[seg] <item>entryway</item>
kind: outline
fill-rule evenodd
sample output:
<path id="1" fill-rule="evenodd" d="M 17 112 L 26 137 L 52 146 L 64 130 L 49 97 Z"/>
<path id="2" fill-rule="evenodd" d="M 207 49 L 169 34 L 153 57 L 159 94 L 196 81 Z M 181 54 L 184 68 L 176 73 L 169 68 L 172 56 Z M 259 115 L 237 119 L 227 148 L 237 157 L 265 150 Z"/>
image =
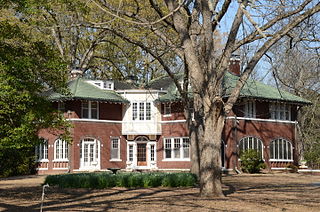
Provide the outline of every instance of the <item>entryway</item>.
<path id="1" fill-rule="evenodd" d="M 128 151 L 127 160 L 127 169 L 155 169 L 156 167 L 156 143 L 155 141 L 151 141 L 145 136 L 139 136 L 133 141 L 128 141 L 127 146 L 127 153 Z"/>
<path id="2" fill-rule="evenodd" d="M 83 170 L 96 170 L 100 169 L 100 141 L 97 140 L 92 138 L 87 138 L 80 141 L 80 169 Z"/>

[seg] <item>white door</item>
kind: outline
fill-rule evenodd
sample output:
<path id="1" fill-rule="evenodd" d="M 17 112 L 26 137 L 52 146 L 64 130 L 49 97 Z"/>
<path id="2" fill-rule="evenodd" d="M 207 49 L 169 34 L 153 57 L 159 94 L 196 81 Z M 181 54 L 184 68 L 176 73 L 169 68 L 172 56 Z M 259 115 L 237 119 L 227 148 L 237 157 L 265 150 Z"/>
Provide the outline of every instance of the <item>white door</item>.
<path id="1" fill-rule="evenodd" d="M 85 139 L 81 141 L 80 146 L 80 169 L 90 170 L 99 169 L 100 169 L 100 143 L 98 140 L 94 139 Z"/>

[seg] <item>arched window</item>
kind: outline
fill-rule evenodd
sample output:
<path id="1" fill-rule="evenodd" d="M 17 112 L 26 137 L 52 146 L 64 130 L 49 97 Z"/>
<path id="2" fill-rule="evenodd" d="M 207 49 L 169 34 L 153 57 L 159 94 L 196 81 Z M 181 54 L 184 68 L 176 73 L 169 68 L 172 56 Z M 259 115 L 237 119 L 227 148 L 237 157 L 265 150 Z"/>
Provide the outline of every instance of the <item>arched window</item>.
<path id="1" fill-rule="evenodd" d="M 57 160 L 68 160 L 68 143 L 65 141 L 61 139 L 57 139 L 54 144 L 54 159 Z"/>
<path id="2" fill-rule="evenodd" d="M 259 152 L 261 158 L 263 158 L 263 144 L 261 140 L 255 137 L 245 137 L 240 140 L 239 145 L 240 155 L 241 153 L 242 152 L 251 149 L 253 149 Z"/>
<path id="3" fill-rule="evenodd" d="M 293 161 L 292 150 L 292 146 L 291 142 L 281 138 L 273 140 L 270 144 L 270 161 Z"/>
<path id="4" fill-rule="evenodd" d="M 42 141 L 38 146 L 37 145 L 35 150 L 36 152 L 36 157 L 37 161 L 44 161 L 48 160 L 48 141 L 44 139 L 41 138 L 41 142 Z"/>

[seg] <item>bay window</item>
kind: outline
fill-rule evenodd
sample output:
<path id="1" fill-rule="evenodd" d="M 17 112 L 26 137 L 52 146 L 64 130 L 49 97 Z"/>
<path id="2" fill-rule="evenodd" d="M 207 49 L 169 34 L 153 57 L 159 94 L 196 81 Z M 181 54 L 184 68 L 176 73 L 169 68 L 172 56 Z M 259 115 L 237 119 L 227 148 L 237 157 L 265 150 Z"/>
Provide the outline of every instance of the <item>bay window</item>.
<path id="1" fill-rule="evenodd" d="M 151 103 L 149 102 L 135 102 L 133 103 L 132 104 L 132 120 L 138 120 L 142 121 L 147 120 L 151 120 Z"/>

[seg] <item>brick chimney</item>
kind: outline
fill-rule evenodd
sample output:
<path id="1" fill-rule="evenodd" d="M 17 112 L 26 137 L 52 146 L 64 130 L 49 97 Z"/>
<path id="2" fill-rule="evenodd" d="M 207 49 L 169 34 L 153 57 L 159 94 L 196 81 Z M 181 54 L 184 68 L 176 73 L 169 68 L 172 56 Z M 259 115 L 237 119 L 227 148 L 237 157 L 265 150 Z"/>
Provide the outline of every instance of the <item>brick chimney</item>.
<path id="1" fill-rule="evenodd" d="M 83 72 L 82 71 L 77 69 L 73 69 L 70 74 L 70 79 L 72 80 L 77 78 L 82 77 Z"/>
<path id="2" fill-rule="evenodd" d="M 240 76 L 240 55 L 232 54 L 232 55 L 229 62 L 229 72 L 237 76 Z"/>

